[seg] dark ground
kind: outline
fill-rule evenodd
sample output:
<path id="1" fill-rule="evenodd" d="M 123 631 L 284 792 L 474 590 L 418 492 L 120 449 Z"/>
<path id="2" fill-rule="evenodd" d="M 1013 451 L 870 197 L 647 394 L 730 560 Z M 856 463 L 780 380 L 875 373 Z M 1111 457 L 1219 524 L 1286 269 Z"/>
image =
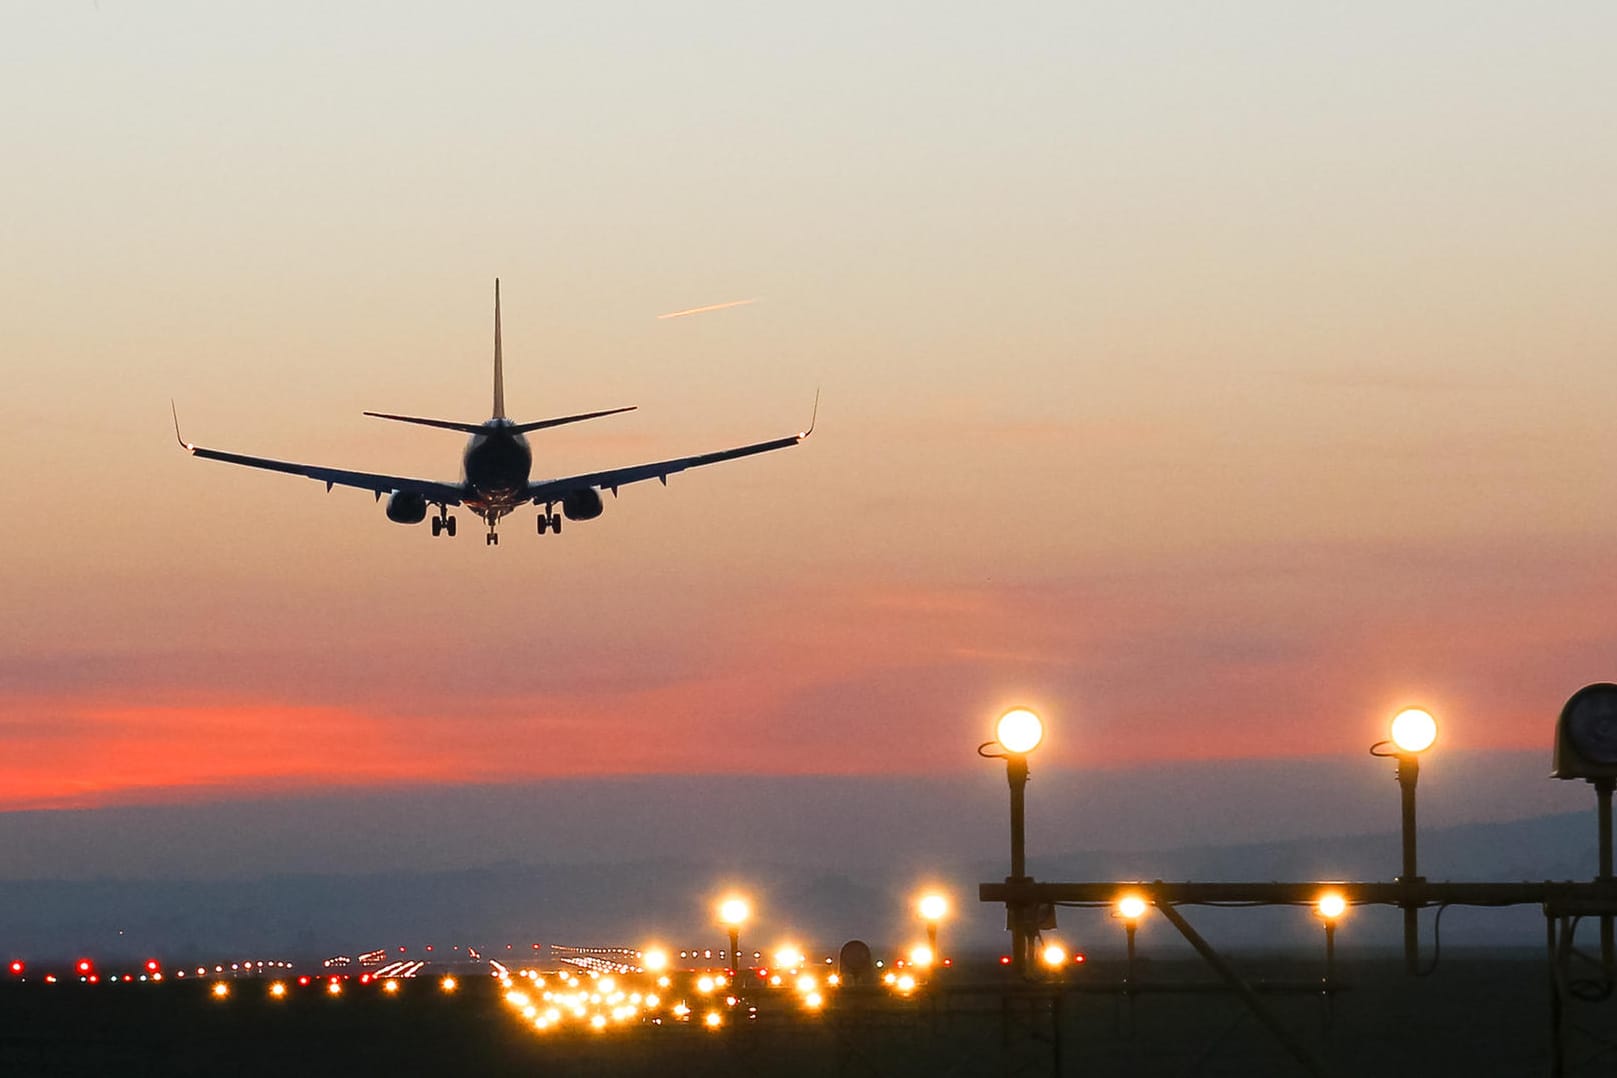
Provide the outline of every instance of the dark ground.
<path id="1" fill-rule="evenodd" d="M 1049 997 L 1006 1008 L 994 991 L 942 993 L 934 1006 L 925 999 L 859 1006 L 843 995 L 824 1016 L 788 1018 L 768 1013 L 755 1025 L 713 1033 L 690 1026 L 664 1026 L 626 1034 L 536 1035 L 499 1001 L 494 980 L 472 976 L 453 996 L 437 991 L 434 981 L 412 981 L 397 999 L 357 988 L 336 1000 L 306 989 L 287 1001 L 271 1002 L 261 982 L 241 981 L 230 1000 L 215 1000 L 201 982 L 110 986 L 0 984 L 0 1075 L 20 1078 L 93 1075 L 313 1075 L 365 1073 L 533 1075 L 848 1075 L 1285 1075 L 1306 1073 L 1229 993 L 1143 992 L 1132 1000 L 1102 989 L 1121 975 L 1120 966 L 1096 961 L 1073 977 L 1060 1005 L 1060 1071 L 1054 1071 Z M 1352 988 L 1336 997 L 1331 1025 L 1318 994 L 1265 995 L 1274 1015 L 1338 1075 L 1548 1075 L 1551 1057 L 1548 972 L 1540 956 L 1452 954 L 1429 978 L 1409 979 L 1395 958 L 1344 962 L 1339 975 Z M 1569 1074 L 1617 1075 L 1617 1051 L 1601 1051 L 1617 1039 L 1617 1000 L 1573 1004 L 1566 1041 Z M 1321 973 L 1317 963 L 1241 961 L 1242 972 L 1273 985 L 1302 985 Z M 1155 965 L 1141 974 L 1142 986 L 1214 985 L 1205 967 L 1189 962 Z"/>

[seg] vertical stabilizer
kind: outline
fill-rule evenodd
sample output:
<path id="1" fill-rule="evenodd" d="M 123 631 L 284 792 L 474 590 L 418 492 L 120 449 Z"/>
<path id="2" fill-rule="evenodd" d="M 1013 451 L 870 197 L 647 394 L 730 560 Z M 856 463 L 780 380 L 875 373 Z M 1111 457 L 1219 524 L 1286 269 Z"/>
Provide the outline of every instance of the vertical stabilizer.
<path id="1" fill-rule="evenodd" d="M 493 419 L 506 418 L 504 398 L 499 278 L 495 279 L 494 335 Z"/>

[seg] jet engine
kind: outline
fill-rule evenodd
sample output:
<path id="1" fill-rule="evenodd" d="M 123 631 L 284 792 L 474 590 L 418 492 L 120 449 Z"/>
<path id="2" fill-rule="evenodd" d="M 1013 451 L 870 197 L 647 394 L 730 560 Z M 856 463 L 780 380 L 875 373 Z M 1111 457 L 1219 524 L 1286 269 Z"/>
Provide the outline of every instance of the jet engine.
<path id="1" fill-rule="evenodd" d="M 396 491 L 389 496 L 386 509 L 386 515 L 391 521 L 402 524 L 417 524 L 424 520 L 427 513 L 427 503 L 424 495 L 406 491 Z"/>
<path id="2" fill-rule="evenodd" d="M 569 520 L 586 520 L 593 519 L 601 515 L 604 507 L 600 493 L 591 487 L 566 493 L 562 499 L 562 511 Z"/>

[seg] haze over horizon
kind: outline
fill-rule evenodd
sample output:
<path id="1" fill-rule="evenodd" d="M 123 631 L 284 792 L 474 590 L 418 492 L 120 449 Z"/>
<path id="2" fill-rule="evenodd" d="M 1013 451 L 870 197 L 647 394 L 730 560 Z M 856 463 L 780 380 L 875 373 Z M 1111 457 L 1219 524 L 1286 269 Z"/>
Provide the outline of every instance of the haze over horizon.
<path id="1" fill-rule="evenodd" d="M 793 16 L 733 2 L 552 10 L 494 2 L 472 17 L 433 5 L 124 3 L 0 7 L 5 262 L 0 265 L 0 451 L 11 521 L 0 540 L 0 811 L 228 802 L 289 795 L 701 774 L 789 778 L 807 812 L 852 779 L 893 775 L 986 792 L 995 776 L 971 754 L 1005 704 L 1038 706 L 1051 729 L 1034 773 L 1208 771 L 1196 812 L 1261 831 L 1243 775 L 1342 759 L 1382 783 L 1363 753 L 1398 707 L 1419 702 L 1440 717 L 1440 755 L 1517 760 L 1489 820 L 1581 806 L 1582 789 L 1528 791 L 1526 753 L 1546 761 L 1555 712 L 1579 685 L 1612 677 L 1617 634 L 1604 584 L 1617 530 L 1612 220 L 1617 219 L 1617 146 L 1602 136 L 1617 89 L 1610 6 L 1422 3 L 1326 11 L 1285 4 L 1018 4 L 999 11 L 829 2 Z M 362 419 L 364 408 L 478 421 L 488 414 L 492 278 L 502 278 L 507 401 L 518 419 L 637 403 L 640 411 L 535 436 L 536 477 L 696 452 L 801 430 L 823 385 L 818 433 L 800 448 L 625 489 L 600 518 L 540 539 L 519 513 L 498 548 L 390 524 L 368 496 L 188 458 L 174 446 L 168 401 L 198 443 L 302 461 L 454 480 L 461 438 Z"/>

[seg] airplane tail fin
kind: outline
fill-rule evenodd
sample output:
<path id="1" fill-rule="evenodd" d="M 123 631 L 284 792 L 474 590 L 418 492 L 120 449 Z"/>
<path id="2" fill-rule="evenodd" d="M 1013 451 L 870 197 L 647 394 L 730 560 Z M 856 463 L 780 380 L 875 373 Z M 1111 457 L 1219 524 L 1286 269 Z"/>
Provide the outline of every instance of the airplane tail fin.
<path id="1" fill-rule="evenodd" d="M 492 417 L 496 419 L 506 418 L 504 397 L 499 278 L 495 278 L 494 334 L 494 362 L 493 407 Z"/>

